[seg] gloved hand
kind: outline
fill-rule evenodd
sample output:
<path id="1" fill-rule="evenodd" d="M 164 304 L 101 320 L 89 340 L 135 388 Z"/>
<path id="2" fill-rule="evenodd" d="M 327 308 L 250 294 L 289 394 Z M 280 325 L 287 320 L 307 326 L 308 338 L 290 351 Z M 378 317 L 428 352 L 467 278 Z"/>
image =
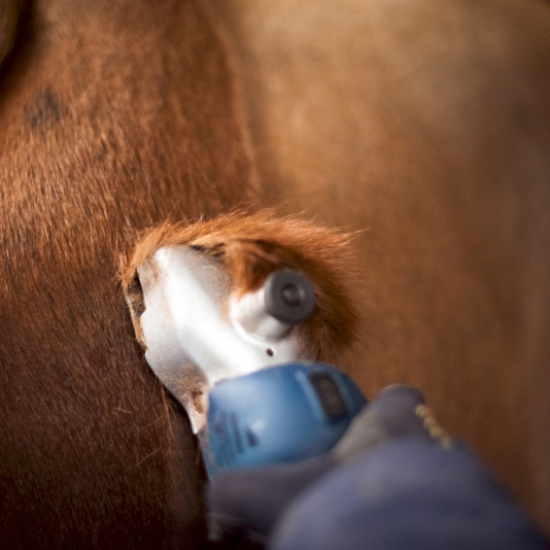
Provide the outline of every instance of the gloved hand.
<path id="1" fill-rule="evenodd" d="M 550 548 L 513 501 L 463 444 L 448 437 L 431 416 L 418 389 L 402 385 L 387 387 L 358 415 L 335 448 L 325 455 L 299 462 L 233 471 L 215 477 L 207 490 L 210 538 L 224 548 L 272 548 L 276 550 L 350 550 L 367 549 L 408 550 L 511 549 L 538 550 Z"/>
<path id="2" fill-rule="evenodd" d="M 261 544 L 265 543 L 282 511 L 307 487 L 336 467 L 390 439 L 406 435 L 413 435 L 429 442 L 431 438 L 423 417 L 424 398 L 419 389 L 403 385 L 393 385 L 382 391 L 355 419 L 336 447 L 328 454 L 299 462 L 239 470 L 217 476 L 209 486 L 207 497 L 209 512 L 209 531 L 211 540 L 232 540 L 235 545 L 243 538 Z"/>

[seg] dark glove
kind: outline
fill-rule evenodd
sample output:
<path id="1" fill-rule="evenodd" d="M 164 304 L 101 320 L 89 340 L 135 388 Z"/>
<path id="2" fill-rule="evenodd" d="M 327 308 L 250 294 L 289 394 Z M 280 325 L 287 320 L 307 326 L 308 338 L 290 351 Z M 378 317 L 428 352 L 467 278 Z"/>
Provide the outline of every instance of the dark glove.
<path id="1" fill-rule="evenodd" d="M 423 394 L 418 389 L 403 385 L 393 385 L 382 391 L 355 419 L 336 447 L 326 455 L 294 463 L 239 470 L 216 476 L 207 491 L 207 503 L 209 511 L 209 532 L 211 540 L 232 540 L 235 547 L 243 538 L 261 545 L 265 543 L 280 515 L 299 494 L 334 468 L 375 447 L 386 441 L 405 435 L 414 436 L 426 441 L 433 441 L 427 426 Z"/>

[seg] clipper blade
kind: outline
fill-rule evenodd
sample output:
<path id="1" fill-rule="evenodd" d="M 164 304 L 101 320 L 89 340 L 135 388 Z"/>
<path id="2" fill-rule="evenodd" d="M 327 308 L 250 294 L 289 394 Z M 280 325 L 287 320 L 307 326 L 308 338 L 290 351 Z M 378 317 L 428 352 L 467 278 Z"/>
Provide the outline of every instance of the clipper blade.
<path id="1" fill-rule="evenodd" d="M 279 364 L 308 358 L 305 343 L 298 326 L 294 326 L 272 316 L 267 310 L 264 287 L 237 300 L 228 276 L 221 262 L 200 251 L 184 245 L 162 247 L 137 268 L 136 283 L 133 293 L 126 292 L 126 300 L 129 306 L 137 338 L 144 349 L 148 364 L 166 388 L 186 408 L 194 433 L 205 425 L 209 392 L 218 381 L 244 375 Z"/>

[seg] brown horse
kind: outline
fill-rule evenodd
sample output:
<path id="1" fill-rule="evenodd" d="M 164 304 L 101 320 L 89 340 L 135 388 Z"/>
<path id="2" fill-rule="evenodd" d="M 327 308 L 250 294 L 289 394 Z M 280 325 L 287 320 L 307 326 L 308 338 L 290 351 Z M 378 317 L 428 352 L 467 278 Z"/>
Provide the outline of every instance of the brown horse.
<path id="1" fill-rule="evenodd" d="M 0 216 L 3 257 L 0 288 L 4 320 L 0 346 L 0 480 L 0 539 L 5 547 L 123 548 L 200 546 L 205 537 L 200 492 L 204 473 L 183 413 L 165 394 L 146 365 L 134 338 L 117 277 L 120 256 L 130 251 L 142 230 L 165 221 L 209 217 L 252 203 L 257 180 L 226 39 L 218 30 L 226 21 L 238 52 L 265 204 L 287 203 L 283 210 L 307 209 L 334 224 L 371 229 L 360 238 L 368 326 L 367 351 L 348 359 L 349 368 L 370 394 L 394 379 L 421 385 L 446 426 L 470 439 L 535 514 L 550 526 L 548 363 L 550 316 L 550 230 L 546 214 L 550 201 L 548 36 L 550 21 L 548 5 L 531 0 L 494 0 L 481 5 L 462 0 L 441 7 L 427 0 L 412 2 L 346 0 L 341 6 L 284 0 L 274 5 L 258 5 L 232 0 L 218 14 L 198 1 L 2 0 L 0 7 Z"/>

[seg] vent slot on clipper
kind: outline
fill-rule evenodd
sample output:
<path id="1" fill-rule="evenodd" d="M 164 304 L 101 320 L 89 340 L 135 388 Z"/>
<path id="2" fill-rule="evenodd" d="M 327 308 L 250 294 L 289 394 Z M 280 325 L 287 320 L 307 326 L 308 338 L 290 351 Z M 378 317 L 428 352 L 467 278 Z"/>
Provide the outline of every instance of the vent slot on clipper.
<path id="1" fill-rule="evenodd" d="M 348 412 L 344 399 L 336 382 L 330 374 L 322 372 L 323 373 L 313 373 L 308 376 L 322 406 L 324 412 L 329 419 L 338 419 L 346 416 Z"/>

